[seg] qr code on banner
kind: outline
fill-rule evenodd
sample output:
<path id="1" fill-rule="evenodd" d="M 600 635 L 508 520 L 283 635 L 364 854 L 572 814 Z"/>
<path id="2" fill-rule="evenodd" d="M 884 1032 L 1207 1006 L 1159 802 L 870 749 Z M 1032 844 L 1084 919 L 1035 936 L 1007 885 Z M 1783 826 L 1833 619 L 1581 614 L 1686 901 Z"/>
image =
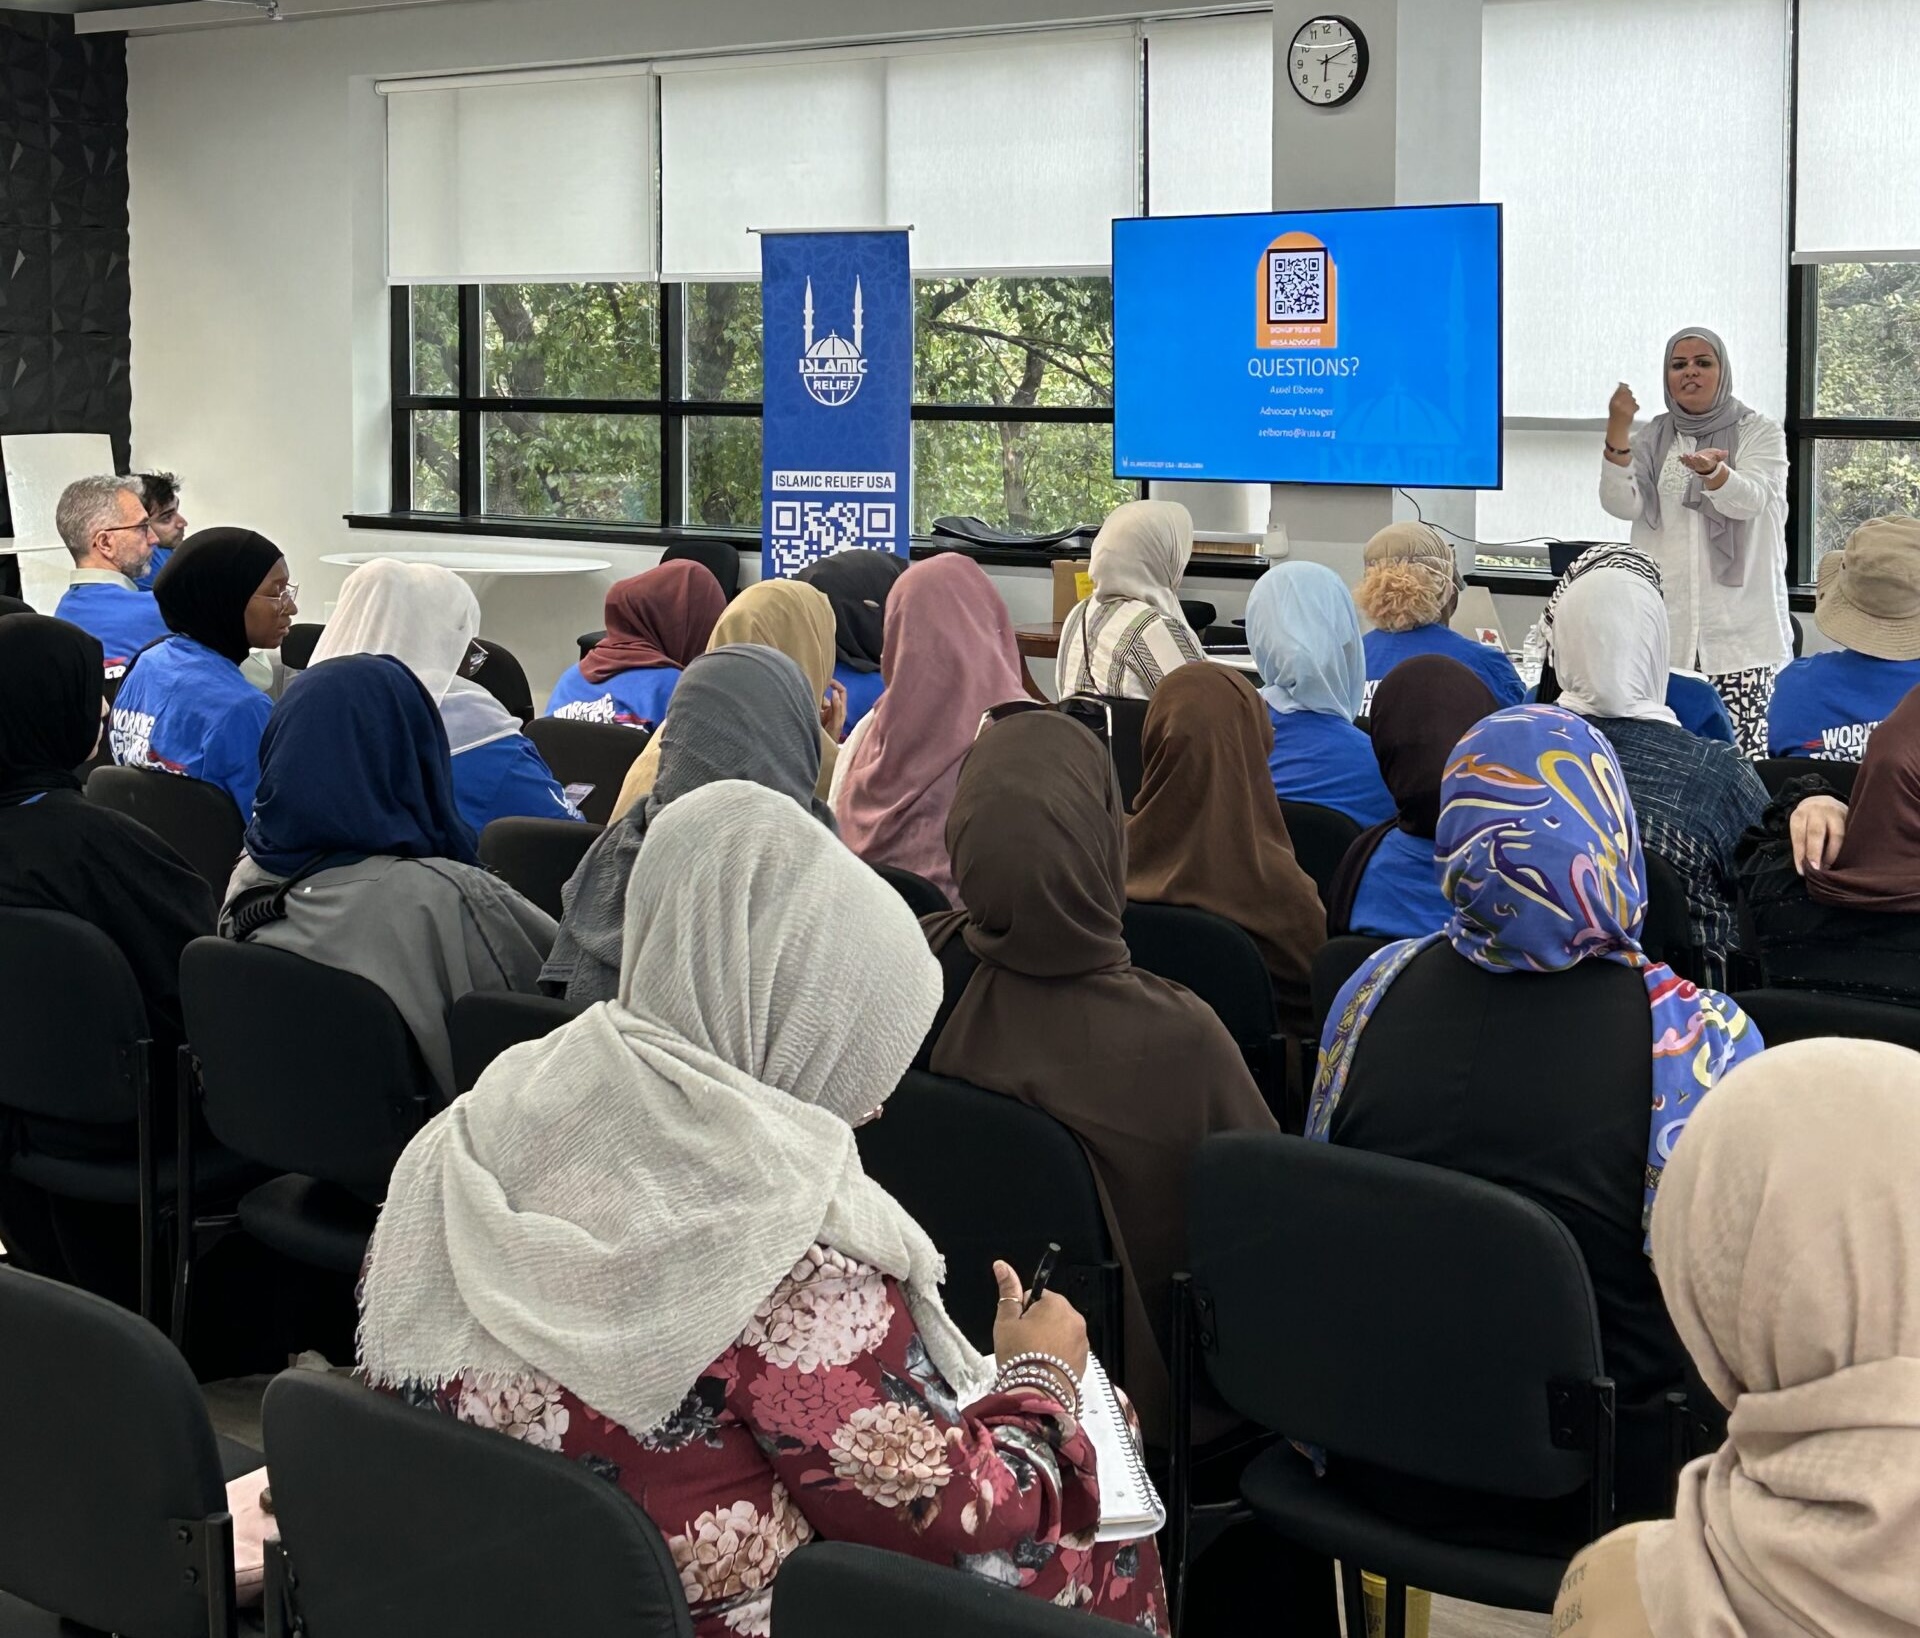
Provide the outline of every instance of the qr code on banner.
<path id="1" fill-rule="evenodd" d="M 1269 250 L 1267 261 L 1267 320 L 1272 323 L 1293 322 L 1325 323 L 1328 317 L 1326 292 L 1327 252 L 1322 248 L 1294 250 Z"/>
<path id="2" fill-rule="evenodd" d="M 769 537 L 775 570 L 787 577 L 821 558 L 854 548 L 893 550 L 896 546 L 896 503 L 851 499 L 831 501 L 776 500 L 772 504 Z"/>

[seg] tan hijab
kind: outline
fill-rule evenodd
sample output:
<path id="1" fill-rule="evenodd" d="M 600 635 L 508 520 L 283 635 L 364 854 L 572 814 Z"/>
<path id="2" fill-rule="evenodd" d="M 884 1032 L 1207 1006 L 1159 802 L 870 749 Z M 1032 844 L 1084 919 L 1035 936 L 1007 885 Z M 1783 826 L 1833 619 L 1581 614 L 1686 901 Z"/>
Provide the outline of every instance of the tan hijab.
<path id="1" fill-rule="evenodd" d="M 831 602 L 816 588 L 793 580 L 763 580 L 746 588 L 726 608 L 712 632 L 707 651 L 734 644 L 756 644 L 779 650 L 797 662 L 817 703 L 823 702 L 836 660 L 836 622 Z M 612 817 L 617 821 L 652 792 L 658 773 L 661 746 L 657 733 L 633 764 L 624 781 Z M 821 729 L 821 765 L 815 794 L 823 801 L 827 798 L 839 746 Z"/>
<path id="2" fill-rule="evenodd" d="M 1656 1197 L 1652 1251 L 1670 1312 L 1707 1385 L 1731 1411 L 1727 1443 L 1684 1471 L 1674 1520 L 1640 1532 L 1636 1559 L 1640 1592 L 1655 1638 L 1911 1638 L 1920 1632 L 1920 1116 L 1920 1054 L 1885 1043 L 1821 1038 L 1773 1048 L 1736 1068 L 1690 1122 Z"/>
<path id="3" fill-rule="evenodd" d="M 1142 738 L 1144 776 L 1126 830 L 1129 900 L 1203 909 L 1242 926 L 1258 944 L 1273 981 L 1283 1027 L 1297 1036 L 1312 1032 L 1310 969 L 1313 955 L 1326 941 L 1326 916 L 1315 885 L 1298 863 L 1267 767 L 1273 743 L 1272 723 L 1253 684 L 1232 668 L 1205 664 L 1180 667 L 1162 681 L 1145 716 Z"/>
<path id="4" fill-rule="evenodd" d="M 1117 786 L 1106 748 L 1082 726 L 1052 712 L 1033 712 L 989 726 L 965 759 L 947 824 L 948 847 L 963 910 L 924 921 L 935 952 L 959 935 L 980 962 L 931 1052 L 931 1070 L 1011 1096 L 1048 1113 L 1072 1131 L 1088 1155 L 1126 1282 L 1126 1382 L 1152 1441 L 1167 1438 L 1164 1336 L 1173 1272 L 1184 1265 L 1188 1173 L 1197 1145 L 1216 1131 L 1277 1129 L 1236 1046 L 1211 1010 L 1189 990 L 1133 969 L 1122 926 L 1126 878 L 1126 840 Z"/>

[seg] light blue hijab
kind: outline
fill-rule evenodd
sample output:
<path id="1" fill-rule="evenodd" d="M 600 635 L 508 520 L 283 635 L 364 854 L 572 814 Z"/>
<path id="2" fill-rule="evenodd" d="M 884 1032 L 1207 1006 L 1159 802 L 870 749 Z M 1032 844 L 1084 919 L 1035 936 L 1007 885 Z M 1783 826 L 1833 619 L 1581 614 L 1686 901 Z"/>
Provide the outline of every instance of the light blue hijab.
<path id="1" fill-rule="evenodd" d="M 1366 665 L 1358 616 L 1351 595 L 1339 575 L 1326 565 L 1291 560 L 1272 566 L 1256 583 L 1247 604 L 1246 623 L 1250 648 L 1264 685 L 1259 692 L 1276 713 L 1311 712 L 1334 715 L 1350 723 L 1362 710 Z"/>

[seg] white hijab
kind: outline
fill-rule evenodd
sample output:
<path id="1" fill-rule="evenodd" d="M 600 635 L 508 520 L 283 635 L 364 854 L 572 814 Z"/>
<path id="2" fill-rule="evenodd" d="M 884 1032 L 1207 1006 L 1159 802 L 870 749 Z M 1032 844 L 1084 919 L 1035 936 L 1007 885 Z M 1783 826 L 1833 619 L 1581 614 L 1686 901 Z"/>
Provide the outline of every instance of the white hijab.
<path id="1" fill-rule="evenodd" d="M 447 1381 L 464 1371 L 498 1380 L 538 1370 L 636 1434 L 665 1420 L 811 1245 L 821 1241 L 900 1280 L 931 1359 L 964 1401 L 984 1390 L 991 1374 L 940 1305 L 941 1256 L 912 1216 L 863 1173 L 850 1123 L 880 1108 L 908 1066 L 940 1002 L 941 973 L 914 918 L 894 891 L 788 796 L 732 779 L 687 794 L 654 816 L 628 890 L 619 994 L 550 1037 L 503 1053 L 472 1091 L 428 1124 L 400 1157 L 372 1243 L 360 1338 L 361 1367 L 374 1385 Z"/>
<path id="2" fill-rule="evenodd" d="M 416 675 L 440 709 L 453 755 L 521 731 L 521 724 L 490 693 L 460 673 L 480 628 L 480 610 L 473 590 L 452 571 L 440 566 L 375 559 L 354 570 L 344 581 L 340 599 L 313 653 L 312 664 L 349 654 L 382 654 L 398 658 Z"/>
<path id="3" fill-rule="evenodd" d="M 1147 604 L 1169 620 L 1190 631 L 1176 592 L 1193 550 L 1193 520 L 1184 504 L 1159 500 L 1137 500 L 1121 504 L 1107 516 L 1091 547 L 1089 572 L 1095 602 L 1133 601 Z"/>
<path id="4" fill-rule="evenodd" d="M 1666 606 L 1658 589 L 1639 573 L 1601 566 L 1564 585 L 1555 600 L 1550 635 L 1551 659 L 1562 690 L 1557 705 L 1585 717 L 1642 719 L 1678 725 L 1678 719 L 1666 703 L 1670 641 Z"/>
<path id="5" fill-rule="evenodd" d="M 1920 1631 L 1920 1187 L 1920 1054 L 1883 1042 L 1819 1038 L 1772 1048 L 1734 1069 L 1692 1120 L 1665 1171 L 1652 1219 L 1653 1256 L 1671 1316 L 1706 1383 L 1731 1411 L 1727 1443 L 1684 1471 L 1674 1520 L 1642 1531 L 1635 1552 L 1640 1596 L 1655 1638 L 1911 1638 Z"/>

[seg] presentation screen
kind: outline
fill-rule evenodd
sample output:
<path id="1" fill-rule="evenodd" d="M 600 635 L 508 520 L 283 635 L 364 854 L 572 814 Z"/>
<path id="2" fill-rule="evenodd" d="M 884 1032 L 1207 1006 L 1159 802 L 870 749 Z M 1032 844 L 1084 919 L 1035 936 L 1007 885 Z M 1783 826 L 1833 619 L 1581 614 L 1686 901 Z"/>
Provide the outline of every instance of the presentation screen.
<path id="1" fill-rule="evenodd" d="M 1501 218 L 1498 204 L 1124 219 L 1113 222 L 1116 476 L 1143 479 L 1497 488 L 1501 485 Z"/>

